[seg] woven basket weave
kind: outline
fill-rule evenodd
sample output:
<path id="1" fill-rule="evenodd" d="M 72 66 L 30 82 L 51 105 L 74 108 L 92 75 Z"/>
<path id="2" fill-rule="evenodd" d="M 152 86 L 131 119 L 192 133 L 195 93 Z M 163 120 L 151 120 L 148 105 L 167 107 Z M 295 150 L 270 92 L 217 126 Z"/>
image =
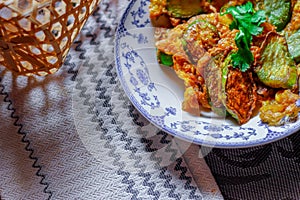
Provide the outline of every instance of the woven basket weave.
<path id="1" fill-rule="evenodd" d="M 0 0 L 0 64 L 20 75 L 25 75 L 29 76 L 35 74 L 42 76 L 56 72 L 63 62 L 69 50 L 72 43 L 89 17 L 100 1 L 101 0 Z"/>

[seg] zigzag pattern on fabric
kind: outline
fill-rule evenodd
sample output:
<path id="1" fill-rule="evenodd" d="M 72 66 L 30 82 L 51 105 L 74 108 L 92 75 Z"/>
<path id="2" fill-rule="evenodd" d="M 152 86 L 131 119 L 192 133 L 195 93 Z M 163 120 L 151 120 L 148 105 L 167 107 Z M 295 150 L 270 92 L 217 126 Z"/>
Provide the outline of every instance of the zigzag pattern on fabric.
<path id="1" fill-rule="evenodd" d="M 129 185 L 126 191 L 132 194 L 134 199 L 136 199 L 139 192 L 133 189 L 134 181 L 129 179 L 130 173 L 124 171 L 124 163 L 120 163 L 119 155 L 115 151 L 114 146 L 110 143 L 112 140 L 111 136 L 104 134 L 101 139 L 107 140 L 105 147 L 111 148 L 110 154 L 115 160 L 115 165 L 120 167 L 117 174 L 124 176 L 123 183 Z M 159 197 L 159 192 L 154 191 L 156 183 L 149 183 L 151 176 L 149 173 L 143 173 L 144 169 L 140 166 L 138 164 L 141 158 L 135 156 L 134 159 L 136 159 L 136 166 L 139 166 L 141 168 L 141 172 L 138 173 L 138 175 L 145 178 L 144 182 L 145 186 L 149 186 L 149 194 L 155 197 Z M 100 79 L 96 90 L 100 92 L 99 96 L 103 101 L 103 107 L 109 108 L 106 113 L 108 115 L 113 115 L 112 110 L 110 103 L 110 97 L 105 94 L 107 91 L 107 87 L 100 87 L 103 83 Z M 122 134 L 121 138 L 122 141 L 126 142 L 125 149 L 132 152 L 133 155 L 137 150 L 135 147 L 132 147 L 132 140 L 128 136 L 126 132 L 122 130 L 122 123 L 120 122 L 117 123 L 114 121 L 111 122 L 115 124 L 120 124 L 116 131 Z M 82 91 L 80 96 L 85 98 L 85 104 L 90 106 L 89 110 L 92 111 L 95 105 L 88 102 L 92 96 L 85 94 L 87 88 L 81 86 L 83 80 L 78 79 L 77 82 L 76 88 Z M 190 185 L 191 177 L 184 176 L 187 171 L 185 167 L 177 167 L 177 171 L 181 171 L 181 176 L 182 180 L 187 180 L 186 187 L 189 188 L 193 188 L 190 197 L 193 198 L 198 198 L 194 195 L 196 188 Z M 171 189 L 169 196 L 177 199 L 181 196 L 175 193 L 176 186 L 169 183 L 172 178 L 169 174 L 168 176 L 160 176 L 160 178 L 165 179 L 166 183 L 165 184 L 166 188 Z M 105 75 L 109 77 L 109 81 L 112 85 L 116 83 L 116 75 L 113 71 L 113 65 L 109 65 L 109 67 Z M 130 114 L 134 121 L 138 124 L 137 121 L 139 115 L 133 113 L 134 108 L 130 105 Z M 109 130 L 102 126 L 104 125 L 104 121 L 100 119 L 99 126 L 104 133 L 107 133 Z M 169 143 L 166 139 L 167 135 L 166 133 L 161 133 L 163 136 L 161 140 L 162 143 Z M 167 168 L 162 169 L 163 175 L 167 170 Z M 150 147 L 152 142 L 153 141 L 149 140 L 149 145 L 147 144 L 150 149 Z M 92 73 L 93 64 L 91 66 L 89 71 Z M 178 160 L 178 166 L 183 162 Z M 93 72 L 95 77 L 97 76 L 97 72 Z M 144 138 L 145 143 L 147 139 Z M 99 113 L 93 113 L 97 115 Z M 139 124 L 140 126 L 143 124 Z"/>
<path id="2" fill-rule="evenodd" d="M 195 195 L 197 188 L 191 185 L 192 179 L 191 177 L 185 175 L 188 170 L 187 167 L 184 167 L 180 165 L 185 161 L 181 158 L 179 158 L 175 161 L 177 162 L 175 168 L 175 170 L 181 172 L 180 177 L 181 180 L 186 180 L 185 187 L 187 190 L 191 190 L 189 198 L 194 199 L 202 199 L 200 198 L 202 197 Z M 140 118 L 140 114 L 135 114 L 134 111 L 136 110 L 132 104 L 129 107 L 130 116 L 133 118 L 133 122 L 137 125 L 141 127 L 144 125 L 138 121 L 138 118 Z M 152 143 L 153 145 L 153 140 L 148 139 L 146 138 L 142 138 L 142 142 L 147 144 L 146 145 L 146 149 L 144 149 L 148 152 L 154 152 L 152 158 L 154 158 L 155 152 L 158 149 L 154 148 L 155 149 L 151 148 Z M 169 144 L 171 141 L 167 138 L 170 137 L 169 134 L 162 131 L 158 131 L 157 135 L 161 135 L 162 137 L 159 142 L 162 144 Z M 173 152 L 173 156 L 175 156 L 177 152 L 177 150 L 169 148 L 167 148 L 168 151 Z M 170 193 L 170 197 L 179 198 L 180 196 L 173 193 Z M 168 184 L 164 185 L 168 188 L 172 188 L 173 187 Z M 166 168 L 161 169 L 165 172 L 168 169 Z M 167 178 L 168 176 L 164 177 Z"/>
<path id="3" fill-rule="evenodd" d="M 180 177 L 181 180 L 185 180 L 186 181 L 185 186 L 186 189 L 191 190 L 189 197 L 189 198 L 194 199 L 201 199 L 201 197 L 194 194 L 196 193 L 194 192 L 198 189 L 191 185 L 192 179 L 191 177 L 185 175 L 188 170 L 186 167 L 181 166 L 181 165 L 184 161 L 183 162 L 182 158 L 178 158 L 177 160 L 176 158 L 176 163 L 175 170 L 181 172 Z M 151 148 L 152 143 L 153 145 L 153 140 L 150 140 L 146 138 L 142 138 L 142 142 L 147 144 L 146 145 L 146 149 L 144 149 L 148 152 L 153 152 L 153 154 L 151 157 L 157 160 L 159 158 L 155 158 L 156 153 L 154 152 L 158 150 L 155 148 Z M 139 122 L 138 121 L 138 117 L 139 119 L 140 115 L 134 113 L 135 109 L 133 105 L 130 105 L 130 115 L 133 119 L 133 120 L 137 125 L 142 127 L 143 125 Z M 169 134 L 166 133 L 162 131 L 160 131 L 156 134 L 164 136 L 158 141 L 162 144 L 168 144 L 171 142 L 168 138 Z M 173 152 L 173 156 L 177 155 L 177 150 L 175 149 L 167 148 L 168 151 Z M 180 198 L 180 195 L 176 195 L 174 192 L 170 192 L 170 197 L 179 198 Z M 172 188 L 175 186 L 168 183 L 164 185 L 168 188 Z M 163 169 L 162 167 L 162 171 L 166 172 L 168 167 L 164 167 Z M 168 177 L 173 178 L 169 175 L 167 176 L 160 176 L 167 179 Z"/>
<path id="4" fill-rule="evenodd" d="M 184 167 L 180 165 L 184 162 L 182 158 L 178 158 L 177 161 L 178 162 L 175 167 L 176 172 L 177 171 L 180 171 L 181 172 L 180 179 L 185 180 L 186 180 L 185 187 L 185 189 L 190 190 L 191 190 L 189 198 L 194 199 L 199 199 L 200 197 L 196 195 L 195 196 L 196 188 L 192 186 L 191 187 L 192 178 L 188 176 L 186 176 L 186 173 L 188 169 L 185 167 Z"/>
<path id="5" fill-rule="evenodd" d="M 48 198 L 49 200 L 52 196 L 52 191 L 49 191 L 48 189 L 49 185 L 50 184 L 45 181 L 46 177 L 45 175 L 41 173 L 42 169 L 42 167 L 36 163 L 38 163 L 38 158 L 34 156 L 34 149 L 30 147 L 31 144 L 29 140 L 27 139 L 26 138 L 27 133 L 22 131 L 24 125 L 18 122 L 20 118 L 16 114 L 16 110 L 13 106 L 13 102 L 12 101 L 9 97 L 9 95 L 6 91 L 5 93 L 5 87 L 2 83 L 1 85 L 2 79 L 1 77 L 0 80 L 0 95 L 4 96 L 4 102 L 7 103 L 8 103 L 7 110 L 11 112 L 10 117 L 15 120 L 13 125 L 17 127 L 18 129 L 18 134 L 22 135 L 22 140 L 21 140 L 25 145 L 26 143 L 25 149 L 28 153 L 29 151 L 29 158 L 34 161 L 33 162 L 32 167 L 36 169 L 37 169 L 36 176 L 41 177 L 40 184 L 45 186 L 43 192 L 47 194 L 48 194 Z M 1 196 L 0 199 L 1 200 Z"/>
<path id="6" fill-rule="evenodd" d="M 110 26 L 106 26 L 106 21 L 101 19 L 102 15 L 99 11 L 100 7 L 98 6 L 96 10 L 94 12 L 91 17 L 95 17 L 96 19 L 95 21 L 100 24 L 101 24 L 100 29 L 105 31 L 104 37 L 107 38 L 113 38 L 114 36 L 114 31 L 113 32 L 111 28 Z M 68 72 L 68 73 L 73 75 L 71 78 L 72 81 L 75 81 L 76 78 L 78 73 L 78 69 L 74 69 L 76 68 L 76 64 L 71 62 L 71 57 L 72 56 L 68 55 L 65 61 L 64 65 L 69 67 Z M 116 19 L 116 17 L 113 13 L 113 11 L 108 9 L 109 7 L 109 2 L 106 2 L 102 1 L 101 3 L 101 7 L 105 7 L 104 9 L 106 14 L 108 18 L 113 19 L 113 23 L 111 24 L 116 27 L 118 23 Z M 85 25 L 82 30 L 83 33 L 83 31 L 87 31 L 87 32 L 84 37 L 90 38 L 90 45 L 97 45 L 100 43 L 95 41 L 97 37 L 97 35 L 86 29 L 88 29 Z M 79 56 L 80 59 L 85 59 L 85 57 L 86 49 L 82 48 L 81 49 L 82 43 L 81 41 L 75 41 L 73 47 L 75 44 L 75 51 L 80 52 L 82 53 Z M 97 76 L 99 74 L 93 74 Z M 92 70 L 93 69 L 89 70 L 91 72 Z M 110 34 L 112 31 L 113 33 L 111 34 Z"/>
<path id="7" fill-rule="evenodd" d="M 81 40 L 74 43 L 76 44 L 75 51 L 81 52 L 79 58 L 84 59 L 86 63 L 84 67 L 88 67 L 87 75 L 91 75 L 90 81 L 97 84 L 96 90 L 99 94 L 98 98 L 102 100 L 102 106 L 108 109 L 105 114 L 112 116 L 112 123 L 117 125 L 116 131 L 121 134 L 121 140 L 126 143 L 125 146 L 125 150 L 129 151 L 133 155 L 133 159 L 135 159 L 135 164 L 140 170 L 138 174 L 139 176 L 144 178 L 143 185 L 148 187 L 148 194 L 154 197 L 154 199 L 158 199 L 160 195 L 159 191 L 155 190 L 156 183 L 150 181 L 151 177 L 151 173 L 145 173 L 145 166 L 140 165 L 141 157 L 135 155 L 137 149 L 132 144 L 132 139 L 129 138 L 127 133 L 122 128 L 123 123 L 114 121 L 117 117 L 116 114 L 112 113 L 112 105 L 110 105 L 111 96 L 106 95 L 107 90 L 107 86 L 102 86 L 103 82 L 101 79 L 97 81 L 98 72 L 94 70 L 95 68 L 94 64 L 89 64 L 90 58 L 86 56 L 86 49 L 81 48 L 82 44 Z M 91 97 L 87 92 L 87 87 L 82 86 L 83 80 L 79 78 L 75 79 L 79 70 L 75 70 L 75 65 L 69 61 L 71 61 L 71 56 L 69 56 L 65 65 L 72 67 L 68 71 L 68 73 L 73 74 L 72 80 L 77 82 L 76 89 L 80 90 L 80 96 L 85 99 L 84 104 L 89 106 L 89 114 L 93 114 L 93 119 L 99 123 L 99 129 L 105 133 L 101 135 L 101 139 L 107 140 L 105 147 L 111 149 L 109 154 L 114 160 L 114 165 L 119 167 L 117 174 L 123 176 L 122 184 L 123 183 L 127 185 L 126 192 L 131 194 L 133 199 L 138 199 L 139 191 L 134 189 L 135 184 L 134 180 L 130 179 L 130 173 L 124 170 L 125 164 L 120 161 L 120 155 L 116 152 L 116 148 L 112 143 L 112 137 L 106 133 L 108 133 L 108 128 L 104 127 L 104 123 L 103 119 L 99 118 L 99 113 L 95 109 L 95 104 L 91 102 L 90 103 Z M 176 199 L 180 199 L 181 195 L 175 193 L 176 185 L 171 184 L 172 176 L 170 175 L 166 175 L 167 167 L 161 169 L 160 176 L 158 177 L 165 181 L 164 186 L 171 191 L 169 191 L 169 197 Z M 185 187 L 189 189 L 192 188 L 190 196 L 192 198 L 201 198 L 194 195 L 196 188 L 190 185 L 191 181 L 191 177 L 186 176 L 187 168 L 181 166 L 182 160 L 177 160 L 176 171 L 182 172 L 181 173 L 180 179 L 186 181 Z M 93 16 L 100 25 L 100 30 L 105 30 L 104 36 L 111 39 L 114 34 L 114 30 L 110 26 L 106 26 L 106 21 L 102 20 L 102 13 L 96 11 Z M 95 51 L 99 53 L 98 60 L 103 60 L 105 64 L 109 62 L 108 58 L 103 57 L 101 51 L 97 48 L 96 35 L 91 32 L 91 31 L 84 28 L 83 31 L 86 31 L 85 37 L 89 38 L 90 45 L 96 46 Z M 117 76 L 114 70 L 114 66 L 110 64 L 105 74 L 109 78 L 109 82 L 111 85 L 115 85 Z M 109 17 L 114 19 L 114 23 L 115 27 L 117 24 L 111 10 L 108 9 L 109 3 L 103 2 L 100 6 L 106 6 L 104 10 L 109 13 Z M 132 113 L 133 109 L 130 105 L 130 115 L 137 124 L 137 119 L 141 116 Z M 169 142 L 165 139 L 169 136 L 165 133 L 160 133 L 162 136 L 161 142 L 165 144 Z M 147 146 L 150 151 L 152 141 L 143 137 L 143 141 L 148 143 Z M 114 40 L 110 40 L 112 46 Z M 175 155 L 177 153 L 175 149 L 173 149 Z M 141 128 L 143 124 L 138 124 Z M 157 160 L 154 155 L 152 158 Z"/>
<path id="8" fill-rule="evenodd" d="M 148 194 L 153 196 L 156 200 L 160 195 L 159 191 L 155 191 L 155 186 L 157 185 L 153 182 L 149 182 L 150 178 L 151 178 L 151 174 L 147 173 L 144 173 L 145 169 L 145 166 L 140 165 L 140 162 L 142 158 L 140 156 L 136 156 L 135 154 L 137 150 L 136 147 L 132 147 L 132 139 L 128 137 L 128 134 L 121 128 L 123 124 L 124 123 L 118 122 L 117 128 L 117 132 L 121 133 L 121 140 L 125 142 L 125 150 L 130 151 L 132 155 L 134 155 L 132 158 L 135 159 L 135 166 L 139 168 L 140 168 L 140 170 L 138 174 L 139 176 L 144 178 L 143 184 L 148 187 L 149 187 Z M 127 188 L 126 192 L 131 193 L 132 195 L 132 199 L 138 199 L 137 197 L 139 193 L 139 191 L 134 189 L 133 188 L 135 184 L 134 180 L 130 179 L 130 173 L 123 170 L 125 166 L 124 163 L 120 161 L 120 157 L 116 151 L 116 148 L 111 144 L 110 143 L 111 150 L 111 154 L 115 159 L 115 164 L 120 167 L 117 173 L 120 175 L 124 176 L 123 180 L 122 181 L 123 183 L 128 185 Z M 112 116 L 114 115 L 112 112 L 112 107 L 109 105 L 110 97 L 105 95 L 107 88 L 105 87 L 101 87 L 101 83 L 97 86 L 97 90 L 101 91 L 100 99 L 104 100 L 103 105 L 104 106 L 109 108 L 107 112 L 107 114 Z M 109 69 L 107 71 L 106 75 L 109 76 L 111 81 L 115 81 L 116 77 L 116 75 L 112 72 L 113 68 L 112 64 Z M 103 127 L 103 123 L 99 126 L 102 127 L 102 131 L 107 134 L 108 130 Z M 111 138 L 107 137 L 107 141 L 109 144 L 112 140 Z M 174 192 L 176 187 L 174 184 L 172 190 L 170 193 Z M 112 118 L 116 118 L 118 117 L 114 117 Z"/>

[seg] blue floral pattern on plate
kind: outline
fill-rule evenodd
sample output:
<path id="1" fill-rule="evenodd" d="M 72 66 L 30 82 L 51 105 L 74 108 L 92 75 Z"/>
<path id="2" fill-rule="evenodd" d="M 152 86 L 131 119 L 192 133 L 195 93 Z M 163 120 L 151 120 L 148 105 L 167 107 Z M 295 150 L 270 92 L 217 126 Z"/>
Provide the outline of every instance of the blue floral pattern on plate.
<path id="1" fill-rule="evenodd" d="M 151 25 L 148 9 L 150 0 L 133 0 L 126 10 L 119 24 L 116 35 L 115 44 L 115 60 L 119 79 L 128 97 L 135 107 L 151 122 L 163 130 L 177 137 L 197 144 L 223 148 L 239 148 L 265 144 L 285 137 L 299 130 L 300 126 L 299 120 L 298 122 L 279 127 L 270 127 L 260 121 L 258 116 L 253 117 L 247 124 L 240 126 L 230 119 L 215 119 L 213 115 L 210 118 L 205 115 L 195 116 L 186 113 L 181 110 L 181 105 L 182 95 L 184 91 L 179 89 L 170 78 L 171 70 L 165 73 L 157 62 L 153 35 L 154 29 Z M 178 85 L 183 84 L 179 82 Z"/>

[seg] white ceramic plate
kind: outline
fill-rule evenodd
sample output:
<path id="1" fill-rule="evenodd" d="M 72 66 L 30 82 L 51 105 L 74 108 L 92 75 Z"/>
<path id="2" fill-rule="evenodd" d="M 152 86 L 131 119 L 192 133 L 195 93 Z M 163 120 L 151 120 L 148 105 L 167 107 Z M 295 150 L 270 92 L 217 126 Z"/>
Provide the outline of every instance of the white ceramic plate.
<path id="1" fill-rule="evenodd" d="M 203 112 L 198 117 L 182 111 L 181 106 L 184 90 L 183 82 L 177 77 L 172 69 L 158 65 L 154 43 L 154 30 L 151 25 L 148 12 L 149 0 L 133 0 L 129 5 L 124 14 L 119 24 L 116 35 L 115 46 L 115 58 L 118 76 L 127 96 L 136 108 L 152 123 L 161 129 L 175 136 L 188 141 L 201 145 L 225 148 L 236 148 L 247 147 L 265 144 L 285 137 L 299 130 L 300 124 L 299 120 L 295 123 L 290 124 L 280 127 L 270 127 L 262 123 L 258 116 L 254 117 L 247 123 L 241 126 L 233 120 L 229 118 L 223 119 L 218 118 L 211 112 Z"/>

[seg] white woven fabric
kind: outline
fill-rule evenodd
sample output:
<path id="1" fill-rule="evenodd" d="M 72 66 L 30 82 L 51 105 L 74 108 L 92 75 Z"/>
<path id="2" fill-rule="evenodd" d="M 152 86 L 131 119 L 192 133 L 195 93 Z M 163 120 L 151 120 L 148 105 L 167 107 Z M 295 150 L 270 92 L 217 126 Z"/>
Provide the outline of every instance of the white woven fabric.
<path id="1" fill-rule="evenodd" d="M 40 184 L 42 178 L 35 175 L 38 173 L 38 169 L 32 167 L 34 164 L 34 160 L 30 159 L 29 156 L 31 152 L 26 151 L 25 148 L 27 144 L 22 142 L 23 135 L 18 133 L 19 127 L 14 125 L 16 119 L 11 118 L 12 111 L 8 110 L 10 103 L 8 102 L 4 102 L 6 96 L 1 94 L 0 97 L 0 119 L 1 123 L 0 128 L 0 151 L 1 149 L 0 158 L 1 163 L 0 172 L 0 196 L 4 199 L 46 199 L 48 195 L 43 192 L 45 186 Z M 0 86 L 0 91 L 2 89 Z"/>
<path id="2" fill-rule="evenodd" d="M 122 90 L 116 75 L 114 61 L 114 35 L 118 20 L 129 1 L 103 0 L 95 14 L 90 18 L 70 51 L 64 66 L 56 74 L 35 80 L 24 77 L 13 78 L 10 72 L 3 72 L 1 83 L 5 87 L 4 91 L 8 93 L 15 111 L 7 110 L 7 105 L 4 101 L 4 96 L 0 94 L 1 135 L 0 142 L 1 160 L 0 173 L 1 177 L 0 188 L 0 196 L 4 199 L 140 199 L 223 199 L 216 183 L 199 151 L 198 146 L 176 139 L 165 133 L 159 131 L 143 118 L 133 107 Z M 25 138 L 33 152 L 30 160 L 29 156 L 32 152 L 25 149 L 25 143 L 21 141 L 22 135 L 18 134 L 19 126 L 14 125 L 14 119 L 10 118 L 11 111 L 19 118 L 18 123 L 22 124 L 21 132 L 26 133 Z M 38 159 L 33 168 L 33 158 Z"/>

